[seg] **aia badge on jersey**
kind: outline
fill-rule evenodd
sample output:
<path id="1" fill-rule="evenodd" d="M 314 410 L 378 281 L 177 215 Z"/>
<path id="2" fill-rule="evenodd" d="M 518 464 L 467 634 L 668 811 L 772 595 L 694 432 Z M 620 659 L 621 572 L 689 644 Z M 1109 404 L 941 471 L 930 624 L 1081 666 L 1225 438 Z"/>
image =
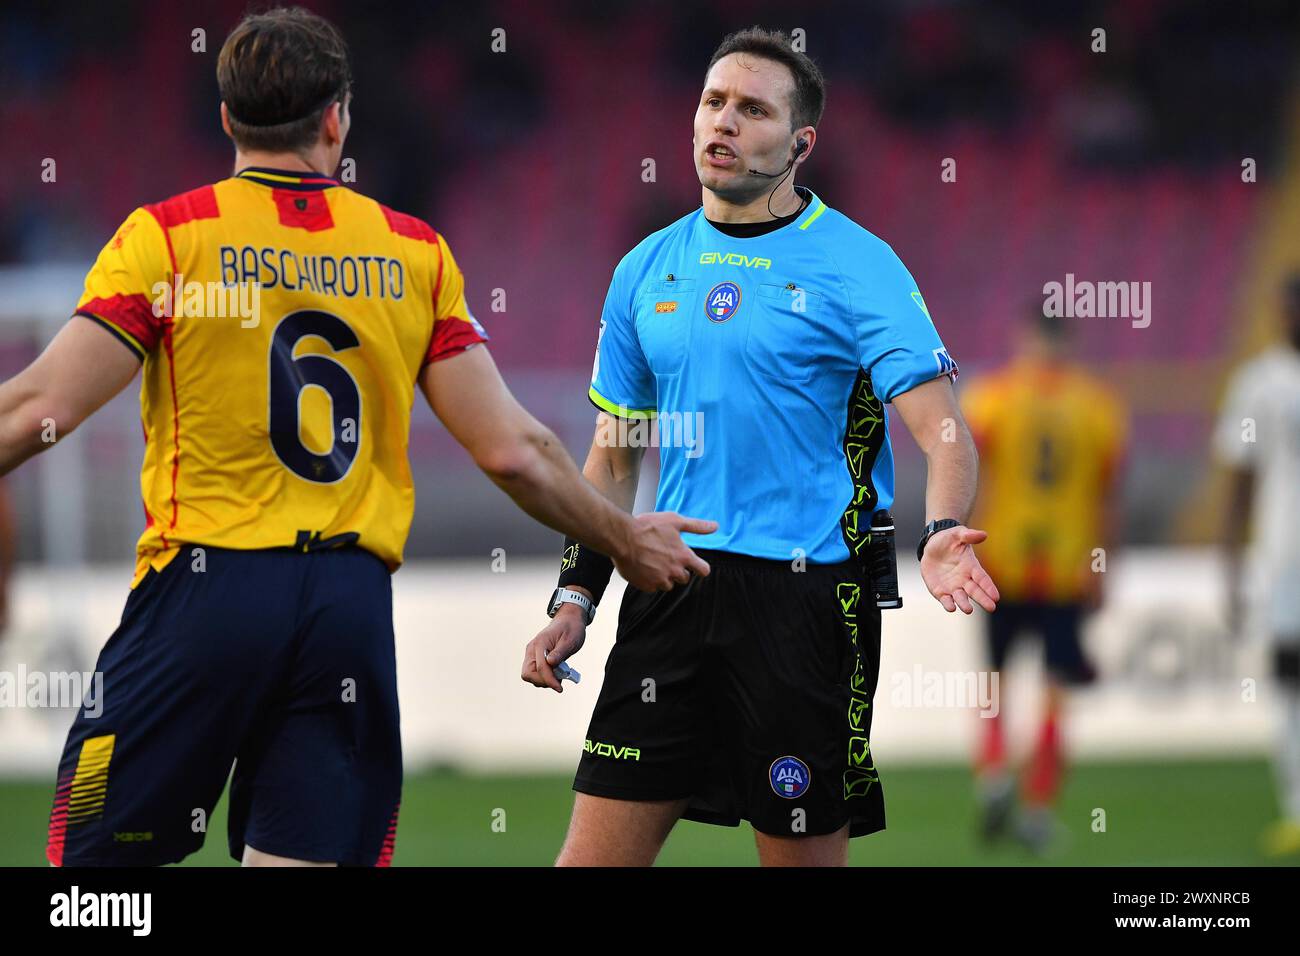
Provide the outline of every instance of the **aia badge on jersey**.
<path id="1" fill-rule="evenodd" d="M 721 323 L 730 319 L 737 312 L 741 299 L 741 290 L 735 282 L 725 281 L 714 286 L 705 297 L 705 311 L 708 318 L 715 323 Z"/>
<path id="2" fill-rule="evenodd" d="M 769 770 L 770 785 L 777 796 L 788 799 L 797 799 L 806 792 L 810 784 L 810 770 L 804 762 L 794 756 L 783 756 L 774 761 Z"/>

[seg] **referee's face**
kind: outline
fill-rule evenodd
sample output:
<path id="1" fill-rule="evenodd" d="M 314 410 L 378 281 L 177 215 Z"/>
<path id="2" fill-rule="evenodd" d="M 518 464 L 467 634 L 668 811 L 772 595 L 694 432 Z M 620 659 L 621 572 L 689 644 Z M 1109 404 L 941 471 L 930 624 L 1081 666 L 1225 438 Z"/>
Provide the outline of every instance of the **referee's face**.
<path id="1" fill-rule="evenodd" d="M 749 174 L 751 169 L 766 173 L 783 173 L 793 154 L 791 103 L 795 85 L 790 71 L 783 64 L 746 53 L 736 53 L 723 57 L 710 69 L 695 117 L 693 141 L 697 171 L 701 184 L 728 202 L 745 204 L 772 188 L 773 179 Z"/>

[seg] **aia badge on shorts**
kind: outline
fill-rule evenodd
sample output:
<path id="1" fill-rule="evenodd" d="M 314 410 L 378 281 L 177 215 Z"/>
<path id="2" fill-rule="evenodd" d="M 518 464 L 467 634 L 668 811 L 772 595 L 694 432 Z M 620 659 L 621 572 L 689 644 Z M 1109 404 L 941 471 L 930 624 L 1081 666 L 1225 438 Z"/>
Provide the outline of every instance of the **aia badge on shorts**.
<path id="1" fill-rule="evenodd" d="M 811 775 L 810 770 L 804 762 L 794 756 L 783 756 L 774 761 L 769 770 L 770 785 L 777 796 L 788 799 L 796 799 L 802 796 L 809 788 Z"/>
<path id="2" fill-rule="evenodd" d="M 721 323 L 730 319 L 737 312 L 741 299 L 741 290 L 735 282 L 725 281 L 714 286 L 706 296 L 704 306 L 707 317 L 715 323 Z"/>

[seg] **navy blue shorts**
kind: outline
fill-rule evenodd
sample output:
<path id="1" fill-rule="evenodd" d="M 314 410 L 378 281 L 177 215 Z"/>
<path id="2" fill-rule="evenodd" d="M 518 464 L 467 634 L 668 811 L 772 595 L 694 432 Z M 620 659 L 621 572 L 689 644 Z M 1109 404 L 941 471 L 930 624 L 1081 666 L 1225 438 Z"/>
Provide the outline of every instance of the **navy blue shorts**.
<path id="1" fill-rule="evenodd" d="M 1076 603 L 1023 602 L 1000 601 L 995 612 L 986 616 L 988 643 L 993 670 L 1002 670 L 1011 648 L 1019 636 L 1026 635 L 1039 638 L 1043 641 L 1045 669 L 1063 684 L 1082 685 L 1094 682 L 1097 673 L 1084 652 L 1081 639 L 1082 604 Z"/>
<path id="2" fill-rule="evenodd" d="M 392 855 L 402 777 L 390 575 L 382 560 L 357 547 L 301 553 L 288 550 L 241 551 L 188 545 L 160 572 L 152 570 L 129 595 L 120 624 L 102 650 L 96 666 L 104 681 L 98 715 L 83 706 L 71 728 L 59 767 L 46 856 L 56 865 L 156 865 L 179 861 L 202 846 L 213 809 L 230 778 L 229 845 L 232 857 L 242 858 L 245 845 L 279 856 L 346 865 L 387 865 Z"/>

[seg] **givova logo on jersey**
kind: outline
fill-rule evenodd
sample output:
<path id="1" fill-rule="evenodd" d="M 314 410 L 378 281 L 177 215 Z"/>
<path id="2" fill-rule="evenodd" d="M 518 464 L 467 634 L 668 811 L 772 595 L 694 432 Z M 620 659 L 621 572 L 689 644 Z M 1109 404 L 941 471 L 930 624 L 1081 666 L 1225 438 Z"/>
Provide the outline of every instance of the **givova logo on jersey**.
<path id="1" fill-rule="evenodd" d="M 787 799 L 795 799 L 802 796 L 810 786 L 811 772 L 806 763 L 796 757 L 787 755 L 775 760 L 769 770 L 770 785 L 777 796 Z"/>
<path id="2" fill-rule="evenodd" d="M 704 309 L 707 317 L 715 323 L 721 323 L 730 319 L 737 312 L 741 299 L 741 289 L 735 282 L 725 281 L 714 286 L 705 297 Z"/>

